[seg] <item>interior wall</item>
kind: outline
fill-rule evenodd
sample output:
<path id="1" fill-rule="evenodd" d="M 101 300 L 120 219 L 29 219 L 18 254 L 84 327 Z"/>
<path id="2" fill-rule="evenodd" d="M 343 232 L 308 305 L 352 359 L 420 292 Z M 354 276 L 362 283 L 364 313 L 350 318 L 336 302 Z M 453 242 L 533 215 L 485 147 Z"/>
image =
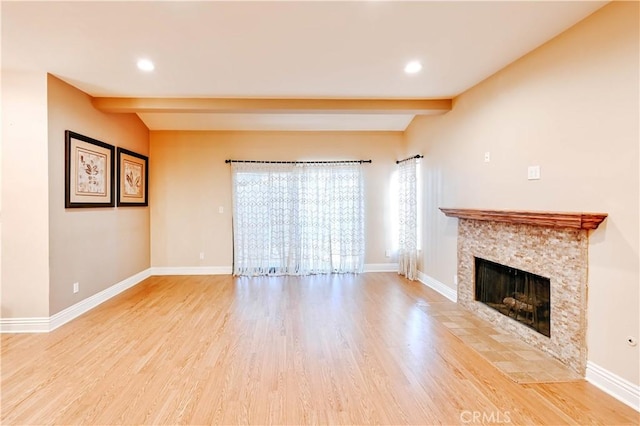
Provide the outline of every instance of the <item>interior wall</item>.
<path id="1" fill-rule="evenodd" d="M 49 313 L 48 291 L 49 269 L 48 176 L 47 91 L 47 77 L 45 73 L 27 72 L 15 72 L 3 70 L 1 78 L 2 90 L 2 185 L 1 202 L 2 206 L 1 277 L 1 318 L 47 317 Z"/>
<path id="2" fill-rule="evenodd" d="M 64 209 L 65 192 L 65 130 L 71 130 L 98 140 L 145 155 L 149 155 L 149 131 L 135 114 L 107 114 L 93 108 L 90 96 L 49 74 L 48 81 L 49 198 L 50 296 L 50 315 L 54 314 L 127 278 L 150 267 L 150 242 L 149 207 L 87 208 Z M 74 282 L 79 282 L 79 292 L 74 294 L 72 290 Z"/>
<path id="3" fill-rule="evenodd" d="M 457 219 L 446 218 L 437 207 L 600 212 L 610 214 L 605 222 L 590 235 L 589 253 L 588 324 L 587 344 L 589 360 L 635 384 L 639 383 L 639 348 L 628 346 L 626 336 L 638 337 L 640 324 L 639 185 L 639 6 L 637 2 L 614 2 L 559 36 L 458 97 L 451 112 L 445 115 L 417 118 L 404 134 L 408 152 L 424 152 L 424 192 L 426 219 L 423 239 L 425 247 L 419 268 L 428 275 L 453 288 L 456 271 Z M 541 180 L 527 180 L 527 166 L 541 165 Z M 484 162 L 484 152 L 490 152 L 490 162 Z"/>
<path id="4" fill-rule="evenodd" d="M 226 159 L 283 160 L 291 161 L 316 160 L 373 159 L 372 164 L 365 164 L 366 206 L 366 264 L 395 262 L 395 258 L 385 258 L 385 250 L 391 247 L 389 188 L 390 177 L 396 166 L 395 162 L 402 149 L 402 134 L 398 132 L 209 132 L 151 131 L 150 195 L 151 201 L 151 266 L 166 267 L 205 266 L 231 267 L 232 263 L 231 178 L 230 165 L 225 163 Z M 204 259 L 198 257 L 202 251 Z"/>

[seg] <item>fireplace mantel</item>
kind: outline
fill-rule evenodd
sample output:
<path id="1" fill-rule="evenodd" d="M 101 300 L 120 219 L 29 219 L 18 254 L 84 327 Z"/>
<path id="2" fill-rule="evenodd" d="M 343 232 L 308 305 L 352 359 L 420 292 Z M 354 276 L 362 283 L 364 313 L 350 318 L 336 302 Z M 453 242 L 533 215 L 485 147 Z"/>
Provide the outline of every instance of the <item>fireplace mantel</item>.
<path id="1" fill-rule="evenodd" d="M 583 229 L 591 230 L 596 229 L 603 220 L 607 217 L 607 213 L 584 213 L 562 212 L 526 211 L 490 210 L 468 209 L 446 208 L 439 208 L 446 216 L 472 220 L 502 222 L 517 224 L 524 224 L 541 226 Z"/>

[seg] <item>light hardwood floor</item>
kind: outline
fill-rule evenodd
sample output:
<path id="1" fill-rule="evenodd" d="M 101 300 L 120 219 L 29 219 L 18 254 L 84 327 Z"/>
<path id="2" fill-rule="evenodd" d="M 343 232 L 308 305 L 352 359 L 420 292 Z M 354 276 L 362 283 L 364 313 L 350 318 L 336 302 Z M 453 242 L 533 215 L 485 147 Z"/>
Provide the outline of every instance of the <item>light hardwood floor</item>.
<path id="1" fill-rule="evenodd" d="M 409 282 L 390 272 L 356 275 L 237 279 L 225 276 L 153 277 L 49 334 L 2 336 L 1 424 L 419 424 L 638 424 L 640 414 L 585 382 L 519 385 L 510 380 L 419 307 L 419 303 L 445 301 L 440 295 L 418 283 Z"/>

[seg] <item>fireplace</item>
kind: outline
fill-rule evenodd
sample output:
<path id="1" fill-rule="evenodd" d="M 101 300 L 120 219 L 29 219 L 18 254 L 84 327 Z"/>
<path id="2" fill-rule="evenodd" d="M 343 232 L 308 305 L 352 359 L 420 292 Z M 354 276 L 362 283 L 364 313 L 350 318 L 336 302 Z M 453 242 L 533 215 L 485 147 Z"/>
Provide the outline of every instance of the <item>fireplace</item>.
<path id="1" fill-rule="evenodd" d="M 551 355 L 578 373 L 585 375 L 587 357 L 586 334 L 588 243 L 588 232 L 597 228 L 607 215 L 600 213 L 564 213 L 461 209 L 440 209 L 448 216 L 458 218 L 458 237 L 457 302 L 481 318 L 489 321 L 504 333 L 509 334 Z M 534 301 L 527 292 L 518 288 L 504 290 L 505 294 L 490 297 L 489 305 L 477 297 L 476 275 L 476 262 L 478 258 L 516 270 L 530 272 L 529 280 L 548 277 L 550 290 L 542 290 Z M 548 326 L 535 323 L 548 312 L 549 317 Z M 514 322 L 514 317 L 525 320 Z M 532 319 L 535 311 L 537 320 Z"/>
<path id="2" fill-rule="evenodd" d="M 475 256 L 475 300 L 481 302 L 504 315 L 517 321 L 545 336 L 550 337 L 551 328 L 550 279 L 522 270 L 486 260 Z"/>

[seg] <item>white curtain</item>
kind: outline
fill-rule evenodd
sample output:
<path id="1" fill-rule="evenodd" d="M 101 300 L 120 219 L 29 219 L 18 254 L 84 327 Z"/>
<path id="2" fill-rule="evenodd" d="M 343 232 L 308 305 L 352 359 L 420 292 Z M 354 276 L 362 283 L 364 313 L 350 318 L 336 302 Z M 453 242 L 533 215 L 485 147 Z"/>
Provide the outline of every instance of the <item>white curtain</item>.
<path id="1" fill-rule="evenodd" d="M 419 159 L 409 159 L 398 164 L 398 206 L 399 228 L 398 273 L 405 276 L 411 280 L 417 279 L 417 259 L 418 255 L 417 244 L 417 225 L 418 221 L 417 190 L 417 172 Z"/>
<path id="2" fill-rule="evenodd" d="M 302 275 L 324 273 L 357 273 L 362 271 L 364 260 L 364 205 L 362 167 L 359 163 L 300 163 L 288 164 L 266 163 L 232 163 L 233 189 L 234 275 Z"/>

